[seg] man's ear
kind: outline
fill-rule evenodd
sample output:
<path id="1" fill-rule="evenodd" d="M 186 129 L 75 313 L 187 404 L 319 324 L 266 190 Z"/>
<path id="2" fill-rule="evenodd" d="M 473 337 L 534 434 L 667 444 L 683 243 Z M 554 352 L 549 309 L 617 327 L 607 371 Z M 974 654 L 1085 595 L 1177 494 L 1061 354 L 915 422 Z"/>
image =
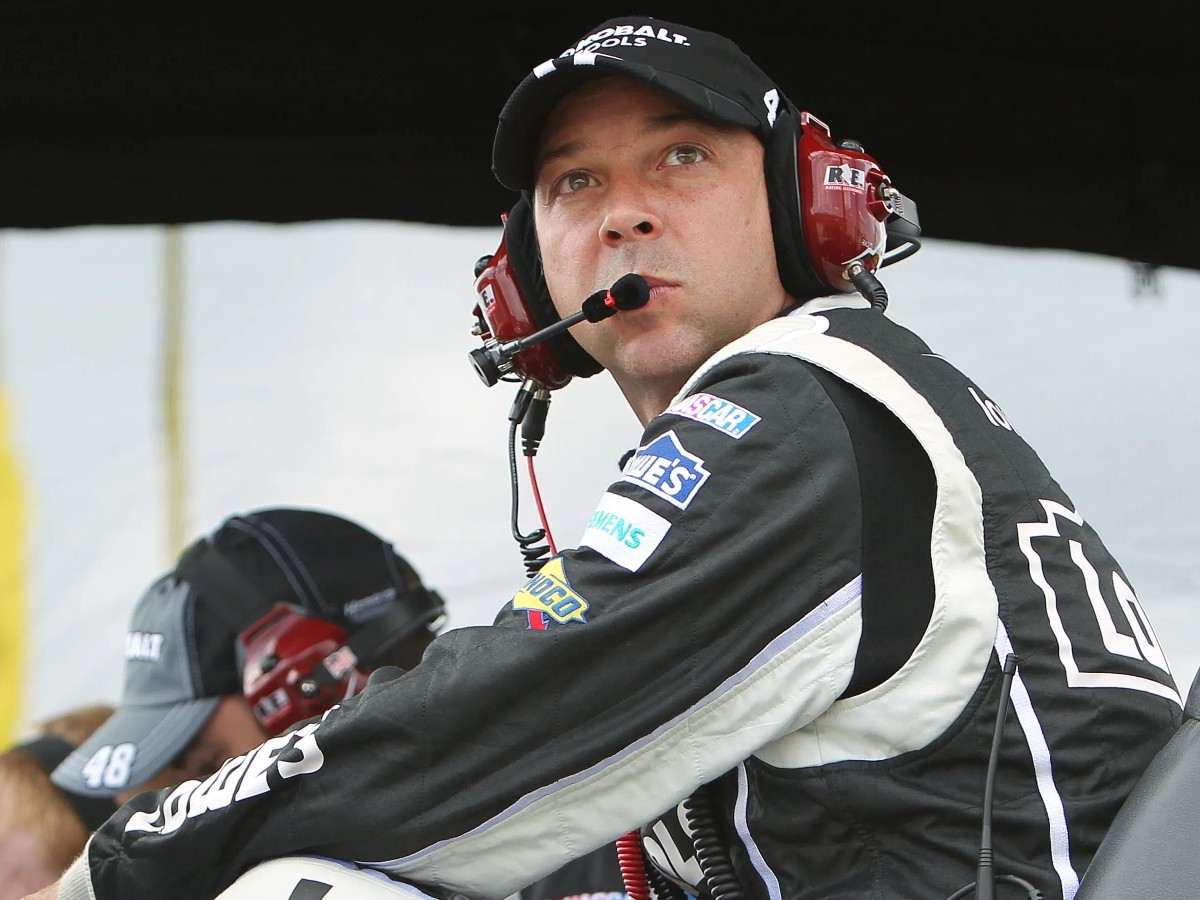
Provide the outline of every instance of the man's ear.
<path id="1" fill-rule="evenodd" d="M 541 253 L 535 230 L 533 199 L 526 190 L 509 213 L 505 229 L 510 264 L 522 296 L 535 325 L 541 328 L 557 322 L 560 317 L 551 297 L 545 280 Z M 603 369 L 574 339 L 567 331 L 548 339 L 545 344 L 561 367 L 573 376 L 590 377 Z"/>

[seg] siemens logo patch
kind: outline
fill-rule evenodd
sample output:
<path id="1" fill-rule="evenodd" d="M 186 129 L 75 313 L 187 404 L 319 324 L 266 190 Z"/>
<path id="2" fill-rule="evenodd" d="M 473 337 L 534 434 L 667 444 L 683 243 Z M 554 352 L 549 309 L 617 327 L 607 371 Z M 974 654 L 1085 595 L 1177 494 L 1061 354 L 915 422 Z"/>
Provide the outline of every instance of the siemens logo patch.
<path id="1" fill-rule="evenodd" d="M 664 412 L 684 417 L 709 426 L 735 439 L 739 439 L 762 420 L 759 416 L 736 404 L 707 393 L 700 393 L 685 398 Z"/>
<path id="2" fill-rule="evenodd" d="M 645 531 L 619 514 L 606 510 L 596 510 L 589 521 L 589 528 L 603 533 L 615 538 L 617 543 L 630 549 L 639 549 L 645 536 Z"/>
<path id="3" fill-rule="evenodd" d="M 711 474 L 705 469 L 703 459 L 687 451 L 672 429 L 639 449 L 623 468 L 622 480 L 636 485 L 649 491 L 681 509 L 686 509 Z"/>
<path id="4" fill-rule="evenodd" d="M 580 546 L 588 546 L 629 571 L 636 572 L 657 548 L 671 527 L 669 521 L 641 504 L 613 493 L 605 493 L 588 523 L 580 542 Z"/>

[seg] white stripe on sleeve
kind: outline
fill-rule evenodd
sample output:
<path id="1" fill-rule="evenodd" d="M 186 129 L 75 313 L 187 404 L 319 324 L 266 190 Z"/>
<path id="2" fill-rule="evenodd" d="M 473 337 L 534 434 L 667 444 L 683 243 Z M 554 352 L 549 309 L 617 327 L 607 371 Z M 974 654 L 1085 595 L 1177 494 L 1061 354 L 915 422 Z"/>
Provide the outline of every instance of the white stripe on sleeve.
<path id="1" fill-rule="evenodd" d="M 1069 835 L 1064 806 L 1053 779 L 1052 762 L 1046 739 L 1018 667 L 1012 683 L 1011 698 L 1033 759 L 1036 782 L 1049 822 L 1049 837 L 1052 861 L 1062 886 L 1063 900 L 1072 900 L 1079 888 L 1079 878 L 1070 861 Z M 1002 622 L 998 622 L 995 640 L 995 652 L 1002 663 L 1013 650 L 1008 634 Z"/>

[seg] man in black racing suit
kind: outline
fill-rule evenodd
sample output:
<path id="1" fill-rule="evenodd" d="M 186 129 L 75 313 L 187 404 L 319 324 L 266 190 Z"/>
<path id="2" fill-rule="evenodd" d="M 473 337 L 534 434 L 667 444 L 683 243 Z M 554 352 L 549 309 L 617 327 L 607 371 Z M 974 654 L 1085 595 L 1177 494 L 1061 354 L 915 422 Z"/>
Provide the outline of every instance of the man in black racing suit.
<path id="1" fill-rule="evenodd" d="M 549 295 L 561 313 L 626 272 L 640 272 L 654 288 L 646 308 L 572 331 L 582 348 L 610 372 L 645 427 L 637 452 L 601 498 L 577 545 L 552 558 L 488 627 L 456 629 L 439 637 L 409 674 L 373 679 L 365 691 L 314 722 L 227 763 L 209 780 L 133 800 L 100 829 L 60 885 L 59 899 L 210 898 L 257 861 L 300 852 L 349 859 L 402 880 L 473 896 L 502 897 L 669 810 L 705 784 L 743 894 L 758 898 L 944 897 L 973 876 L 983 782 L 1005 656 L 1020 656 L 1002 741 L 994 812 L 996 868 L 1034 882 L 1048 898 L 1071 898 L 1113 814 L 1181 716 L 1177 687 L 1132 585 L 1077 508 L 986 392 L 918 338 L 860 300 L 795 297 L 783 287 L 763 152 L 786 109 L 771 81 L 728 40 L 684 26 L 634 16 L 611 21 L 533 71 L 504 108 L 494 162 L 503 183 L 528 192 Z"/>

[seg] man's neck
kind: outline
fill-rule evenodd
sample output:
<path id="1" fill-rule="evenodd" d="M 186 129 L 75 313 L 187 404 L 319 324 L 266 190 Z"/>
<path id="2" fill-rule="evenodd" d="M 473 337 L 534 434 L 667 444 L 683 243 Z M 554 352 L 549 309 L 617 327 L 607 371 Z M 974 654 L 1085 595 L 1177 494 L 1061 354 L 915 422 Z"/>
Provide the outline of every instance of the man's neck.
<path id="1" fill-rule="evenodd" d="M 685 372 L 673 372 L 650 378 L 641 378 L 626 374 L 622 375 L 612 372 L 614 379 L 643 427 L 669 407 L 675 397 L 695 373 L 698 369 Z M 798 308 L 798 304 L 788 295 L 784 294 L 774 318 L 785 315 Z"/>
<path id="2" fill-rule="evenodd" d="M 687 381 L 688 376 L 681 376 L 651 380 L 621 378 L 614 375 L 614 379 L 634 413 L 643 427 L 660 414 L 668 407 L 675 396 Z"/>

